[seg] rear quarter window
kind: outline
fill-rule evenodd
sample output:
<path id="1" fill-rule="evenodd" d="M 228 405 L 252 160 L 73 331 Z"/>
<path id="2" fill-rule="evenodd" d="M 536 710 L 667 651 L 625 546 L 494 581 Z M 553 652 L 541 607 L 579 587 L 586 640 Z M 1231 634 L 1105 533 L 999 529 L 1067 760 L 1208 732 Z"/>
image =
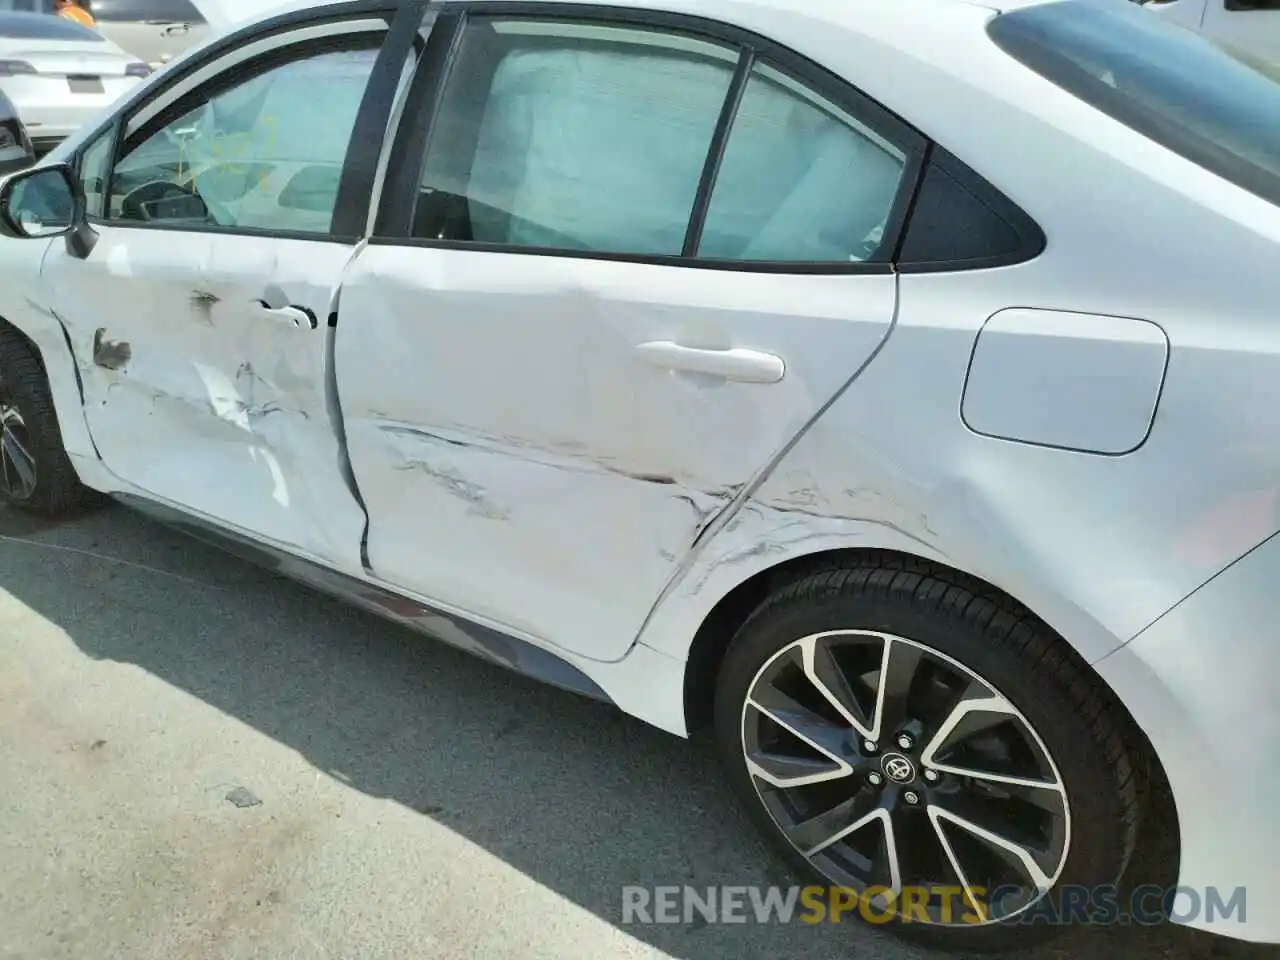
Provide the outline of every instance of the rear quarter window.
<path id="1" fill-rule="evenodd" d="M 1200 166 L 1274 204 L 1280 205 L 1280 81 L 1277 72 L 1132 4 L 1103 5 L 1084 0 L 1063 0 L 997 15 L 988 26 L 989 36 L 1000 48 L 1032 70 L 1111 117 Z"/>

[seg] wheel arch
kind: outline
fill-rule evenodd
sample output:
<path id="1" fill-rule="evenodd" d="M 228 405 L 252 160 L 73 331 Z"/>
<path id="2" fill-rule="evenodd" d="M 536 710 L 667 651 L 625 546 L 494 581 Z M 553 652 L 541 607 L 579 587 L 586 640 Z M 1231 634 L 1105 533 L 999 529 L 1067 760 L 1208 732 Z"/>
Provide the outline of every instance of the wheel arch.
<path id="1" fill-rule="evenodd" d="M 58 318 L 32 307 L 29 316 L 0 315 L 0 335 L 16 336 L 31 349 L 44 375 L 50 391 L 64 448 L 74 461 L 84 459 L 99 461 L 98 453 L 93 443 L 84 414 L 84 396 L 81 376 L 66 329 Z"/>
<path id="2" fill-rule="evenodd" d="M 30 347 L 39 364 L 42 371 L 48 376 L 48 371 L 43 352 L 38 345 L 24 330 L 8 321 L 4 316 L 0 316 L 0 334 L 8 334 L 16 336 Z"/>
<path id="3" fill-rule="evenodd" d="M 1062 640 L 1061 635 L 1021 601 L 983 578 L 937 561 L 899 550 L 874 547 L 836 548 L 790 558 L 752 574 L 719 599 L 694 634 L 685 668 L 683 692 L 686 727 L 690 737 L 706 732 L 711 725 L 713 704 L 711 694 L 725 654 L 734 635 L 763 601 L 784 585 L 826 570 L 863 566 L 888 567 L 940 578 L 1027 616 Z M 1064 652 L 1095 680 L 1099 689 L 1109 700 L 1123 722 L 1123 735 L 1131 760 L 1139 765 L 1140 802 L 1144 810 L 1135 856 L 1128 873 L 1129 884 L 1154 883 L 1167 888 L 1177 881 L 1180 852 L 1177 848 L 1178 813 L 1158 752 L 1114 690 L 1070 643 L 1063 641 Z"/>
<path id="4" fill-rule="evenodd" d="M 718 600 L 697 629 L 689 648 L 685 674 L 684 699 L 686 719 L 691 734 L 705 727 L 710 717 L 710 701 L 707 692 L 712 687 L 727 648 L 734 635 L 756 608 L 771 594 L 786 584 L 826 570 L 862 566 L 892 567 L 945 578 L 978 594 L 999 596 L 1006 605 L 1012 604 L 1052 632 L 1047 624 L 1024 604 L 983 579 L 948 565 L 900 550 L 877 547 L 827 548 L 814 553 L 791 557 L 753 573 Z"/>

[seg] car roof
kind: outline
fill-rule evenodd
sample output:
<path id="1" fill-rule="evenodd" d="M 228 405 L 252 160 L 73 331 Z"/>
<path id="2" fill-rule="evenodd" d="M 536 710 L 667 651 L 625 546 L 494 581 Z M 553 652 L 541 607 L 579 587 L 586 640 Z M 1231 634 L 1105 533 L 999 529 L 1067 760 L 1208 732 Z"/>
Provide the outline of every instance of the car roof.
<path id="1" fill-rule="evenodd" d="M 1053 0 L 730 0 L 717 5 L 720 10 L 751 6 L 758 10 L 802 14 L 807 17 L 847 28 L 855 28 L 869 18 L 894 17 L 909 17 L 915 12 L 948 7 L 978 7 L 997 12 L 1041 4 Z M 246 24 L 287 12 L 325 7 L 343 0 L 192 0 L 210 24 L 220 28 Z M 664 9 L 696 15 L 706 15 L 710 12 L 706 0 L 572 0 L 592 4 Z M 543 0 L 514 0 L 518 2 L 537 3 Z"/>

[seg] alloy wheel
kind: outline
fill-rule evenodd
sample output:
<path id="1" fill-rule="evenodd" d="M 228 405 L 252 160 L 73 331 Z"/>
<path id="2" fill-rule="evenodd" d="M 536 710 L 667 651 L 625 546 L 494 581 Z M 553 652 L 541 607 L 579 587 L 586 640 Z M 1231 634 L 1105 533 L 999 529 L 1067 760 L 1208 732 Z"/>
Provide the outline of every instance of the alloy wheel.
<path id="1" fill-rule="evenodd" d="M 1025 912 L 1049 893 L 1061 873 L 1070 845 L 1070 812 L 1065 787 L 1046 746 L 1024 715 L 990 683 L 951 657 L 916 641 L 877 632 L 848 629 L 805 636 L 776 652 L 755 675 L 742 709 L 742 743 L 745 761 L 760 802 L 788 842 L 834 885 L 869 894 L 886 910 L 905 891 L 967 891 L 962 904 L 936 895 L 915 899 L 933 924 L 974 926 L 1003 921 Z"/>
<path id="2" fill-rule="evenodd" d="M 32 450 L 30 433 L 7 388 L 0 382 L 0 485 L 11 500 L 21 502 L 30 499 L 35 490 L 37 481 L 37 466 Z"/>

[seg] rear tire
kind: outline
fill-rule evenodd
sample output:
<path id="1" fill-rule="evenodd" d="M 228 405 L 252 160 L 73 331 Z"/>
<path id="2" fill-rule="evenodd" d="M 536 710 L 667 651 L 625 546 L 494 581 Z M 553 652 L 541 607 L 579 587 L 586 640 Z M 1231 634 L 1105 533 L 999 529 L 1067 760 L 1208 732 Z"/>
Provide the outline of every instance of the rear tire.
<path id="1" fill-rule="evenodd" d="M 48 517 L 59 517 L 73 512 L 90 502 L 94 495 L 82 484 L 64 449 L 53 402 L 44 370 L 34 347 L 12 328 L 0 329 L 0 499 L 22 510 Z"/>
<path id="2" fill-rule="evenodd" d="M 1052 938 L 1082 911 L 1062 898 L 1118 885 L 1135 846 L 1139 812 L 1134 770 L 1121 737 L 1121 724 L 1082 661 L 1040 622 L 986 586 L 920 562 L 887 557 L 882 564 L 826 570 L 784 586 L 759 606 L 730 642 L 717 682 L 715 736 L 733 788 L 755 822 L 808 882 L 844 891 L 845 920 L 858 916 L 906 939 L 948 951 L 1021 951 Z M 1007 885 L 1020 891 L 978 911 L 958 893 L 962 885 L 986 890 L 986 897 Z M 902 890 L 933 891 L 917 912 L 903 896 L 872 900 L 868 888 L 895 886 Z"/>

